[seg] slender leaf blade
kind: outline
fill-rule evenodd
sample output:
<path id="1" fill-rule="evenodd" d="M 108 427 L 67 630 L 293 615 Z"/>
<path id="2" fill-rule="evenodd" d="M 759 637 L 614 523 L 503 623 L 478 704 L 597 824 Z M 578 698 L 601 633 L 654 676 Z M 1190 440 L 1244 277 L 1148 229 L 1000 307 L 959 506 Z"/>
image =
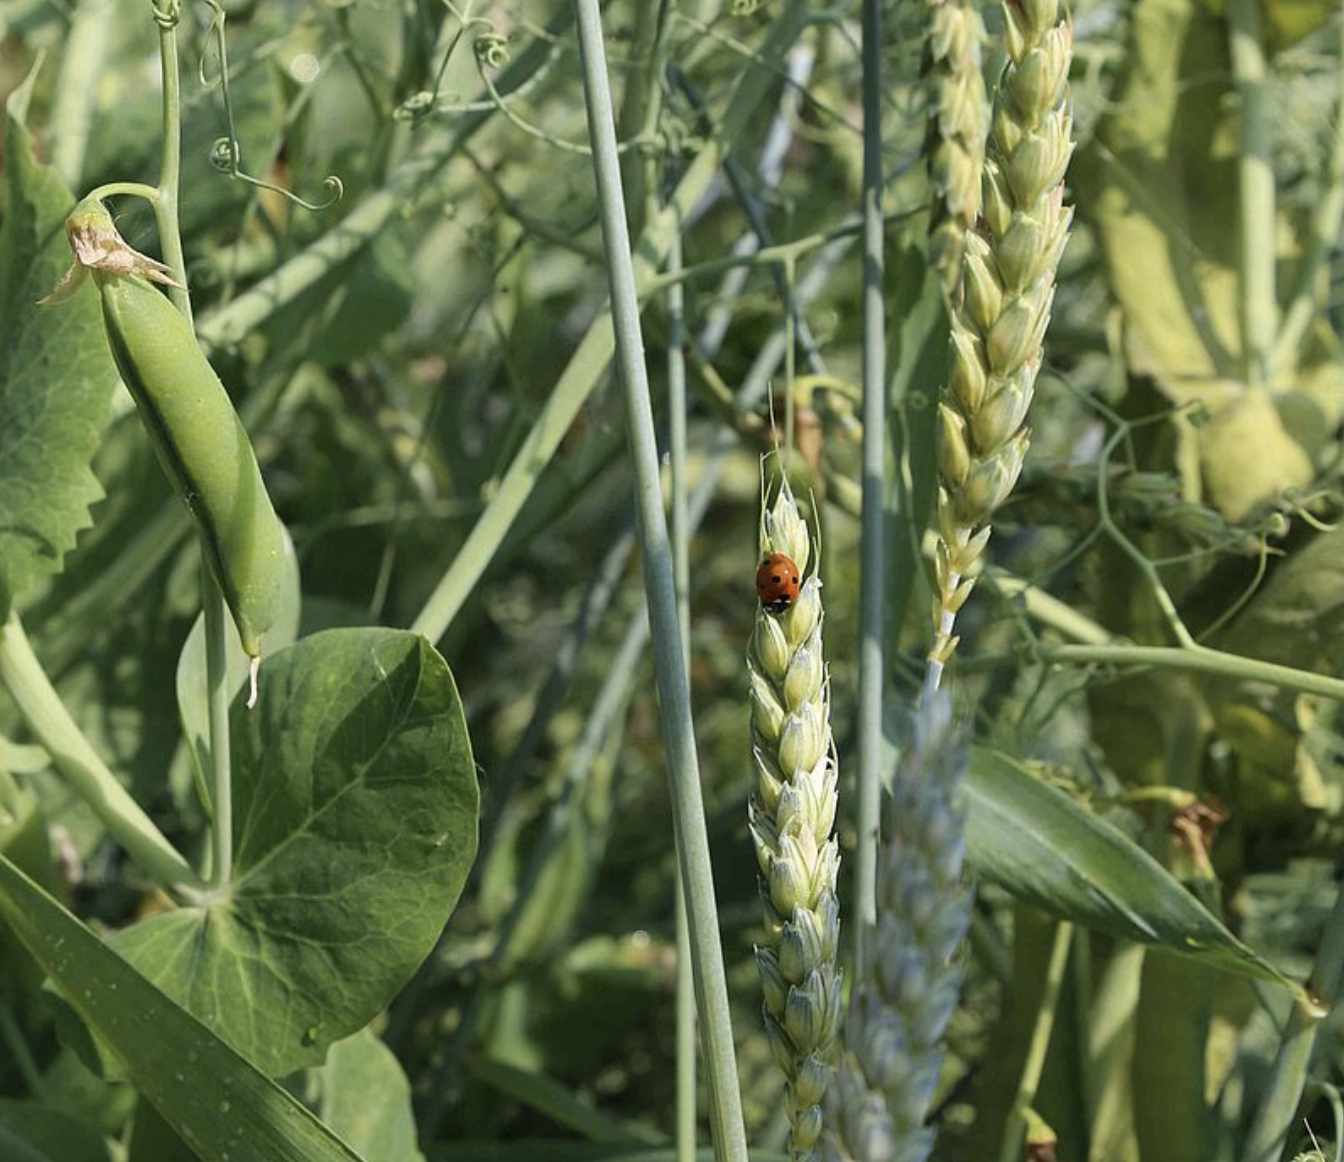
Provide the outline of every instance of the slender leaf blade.
<path id="1" fill-rule="evenodd" d="M 0 915 L 64 992 L 75 1009 L 118 1055 L 131 1079 L 204 1162 L 360 1162 L 359 1156 L 330 1132 L 295 1099 L 263 1075 L 189 1013 L 173 1002 L 4 857 L 0 854 Z"/>
<path id="2" fill-rule="evenodd" d="M 108 1150 L 101 1133 L 95 1128 L 79 1121 L 62 1111 L 46 1107 L 35 1102 L 0 1099 L 0 1157 L 7 1162 L 108 1162 Z"/>
<path id="3" fill-rule="evenodd" d="M 1284 983 L 1298 992 L 1298 986 L 1240 941 L 1148 853 L 1113 826 L 1077 804 L 1063 792 L 1042 782 L 1009 756 L 983 748 L 975 748 L 968 783 L 967 857 L 977 874 L 1003 887 L 1013 896 L 1060 917 L 1137 942 L 1200 958 L 1207 964 L 1244 975 Z"/>

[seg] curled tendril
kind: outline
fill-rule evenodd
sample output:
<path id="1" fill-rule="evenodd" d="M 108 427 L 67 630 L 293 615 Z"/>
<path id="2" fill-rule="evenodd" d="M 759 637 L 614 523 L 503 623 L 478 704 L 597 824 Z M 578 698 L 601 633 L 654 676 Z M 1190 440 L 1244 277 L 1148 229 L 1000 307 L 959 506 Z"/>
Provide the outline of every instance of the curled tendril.
<path id="1" fill-rule="evenodd" d="M 213 167 L 234 179 L 278 194 L 300 207 L 313 212 L 325 210 L 340 200 L 344 191 L 340 178 L 332 174 L 323 179 L 323 186 L 329 195 L 322 203 L 309 202 L 290 190 L 247 174 L 241 167 L 241 147 L 237 138 L 228 76 L 227 45 L 224 26 L 226 13 L 218 0 L 205 0 L 213 13 L 209 35 L 214 44 L 219 70 L 217 80 L 211 80 L 206 73 L 207 53 L 203 53 L 197 68 L 203 87 L 220 89 L 229 135 L 216 140 L 211 148 L 210 159 Z M 156 4 L 168 3 L 176 6 L 178 0 L 155 0 Z"/>
<path id="2" fill-rule="evenodd" d="M 731 7 L 731 14 L 738 17 L 749 16 L 755 13 L 760 7 L 759 0 L 733 0 Z"/>
<path id="3" fill-rule="evenodd" d="M 470 15 L 459 10 L 452 0 L 442 0 L 459 26 L 448 45 L 435 75 L 433 87 L 413 94 L 396 107 L 393 113 L 393 119 L 417 124 L 453 102 L 454 98 L 445 96 L 441 91 L 441 84 L 454 55 L 466 36 L 474 30 L 480 30 L 478 39 L 472 42 L 479 68 L 499 68 L 508 63 L 510 55 L 504 38 L 497 33 L 493 24 L 488 18 Z"/>
<path id="4" fill-rule="evenodd" d="M 180 10 L 179 0 L 153 0 L 152 6 L 153 18 L 156 24 L 161 28 L 167 30 L 175 28 L 179 22 Z"/>
<path id="5" fill-rule="evenodd" d="M 233 173 L 236 167 L 239 150 L 238 143 L 228 138 L 218 138 L 211 147 L 210 160 L 211 165 L 218 171 L 226 173 Z"/>
<path id="6" fill-rule="evenodd" d="M 473 49 L 477 59 L 482 67 L 497 69 L 504 67 L 512 59 L 505 36 L 493 31 L 480 33 L 473 43 Z"/>
<path id="7" fill-rule="evenodd" d="M 292 191 L 276 184 L 255 177 L 243 171 L 240 166 L 240 147 L 237 139 L 218 138 L 211 147 L 210 162 L 215 169 L 249 185 L 279 194 L 297 206 L 312 212 L 320 212 L 333 206 L 343 197 L 344 189 L 342 180 L 337 175 L 328 175 L 323 181 L 323 187 L 329 194 L 321 203 L 310 202 Z"/>
<path id="8" fill-rule="evenodd" d="M 393 112 L 394 119 L 405 121 L 418 121 L 433 111 L 437 103 L 436 93 L 426 90 L 422 90 L 405 99 Z"/>
<path id="9" fill-rule="evenodd" d="M 1338 494 L 1328 489 L 1318 489 L 1304 494 L 1296 489 L 1290 489 L 1283 494 L 1282 501 L 1285 512 L 1277 515 L 1290 514 L 1306 523 L 1318 532 L 1325 533 L 1335 532 L 1340 526 L 1337 522 L 1331 522 L 1315 514 L 1311 507 L 1326 502 L 1337 504 L 1339 500 Z"/>

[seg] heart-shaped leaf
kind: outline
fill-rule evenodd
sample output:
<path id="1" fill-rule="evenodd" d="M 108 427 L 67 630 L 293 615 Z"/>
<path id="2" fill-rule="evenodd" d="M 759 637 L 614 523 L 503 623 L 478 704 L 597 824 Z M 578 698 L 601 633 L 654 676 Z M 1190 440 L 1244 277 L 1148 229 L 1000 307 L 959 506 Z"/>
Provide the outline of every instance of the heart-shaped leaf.
<path id="1" fill-rule="evenodd" d="M 0 234 L 0 620 L 7 615 L 11 603 L 40 575 L 57 571 L 65 554 L 74 546 L 76 532 L 89 524 L 88 506 L 103 494 L 90 468 L 117 377 L 105 339 L 96 292 L 89 286 L 58 307 L 40 307 L 36 301 L 50 292 L 72 261 L 63 226 L 74 199 L 55 171 L 35 161 L 31 137 L 13 110 L 22 91 L 10 99 L 5 135 L 6 209 Z"/>
<path id="2" fill-rule="evenodd" d="M 385 629 L 345 629 L 316 634 L 264 662 L 259 705 L 250 713 L 236 700 L 232 714 L 235 860 L 231 884 L 209 903 L 158 915 L 118 934 L 113 941 L 120 952 L 263 1071 L 277 1077 L 321 1062 L 329 1044 L 360 1029 L 385 1007 L 432 949 L 458 898 L 476 850 L 478 795 L 473 758 L 457 692 L 445 662 L 421 636 Z"/>

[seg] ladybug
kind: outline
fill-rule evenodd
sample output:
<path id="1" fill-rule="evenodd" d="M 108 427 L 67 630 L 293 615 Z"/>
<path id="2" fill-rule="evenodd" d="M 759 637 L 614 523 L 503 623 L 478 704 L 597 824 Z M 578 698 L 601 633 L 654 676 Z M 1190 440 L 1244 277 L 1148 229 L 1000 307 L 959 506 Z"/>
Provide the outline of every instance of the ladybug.
<path id="1" fill-rule="evenodd" d="M 758 568 L 756 576 L 756 591 L 761 604 L 768 612 L 779 616 L 797 600 L 801 586 L 800 571 L 792 559 L 785 554 L 776 552 L 765 558 Z"/>

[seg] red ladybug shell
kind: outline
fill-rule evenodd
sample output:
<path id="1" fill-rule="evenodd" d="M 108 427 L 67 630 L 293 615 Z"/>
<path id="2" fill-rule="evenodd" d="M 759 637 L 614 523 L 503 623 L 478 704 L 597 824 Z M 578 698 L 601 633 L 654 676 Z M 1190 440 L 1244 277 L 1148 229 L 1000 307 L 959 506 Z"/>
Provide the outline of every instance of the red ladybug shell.
<path id="1" fill-rule="evenodd" d="M 764 559 L 758 568 L 756 576 L 756 591 L 761 604 L 768 612 L 778 615 L 788 609 L 797 599 L 801 586 L 801 577 L 798 567 L 791 558 L 782 553 L 773 553 Z"/>

